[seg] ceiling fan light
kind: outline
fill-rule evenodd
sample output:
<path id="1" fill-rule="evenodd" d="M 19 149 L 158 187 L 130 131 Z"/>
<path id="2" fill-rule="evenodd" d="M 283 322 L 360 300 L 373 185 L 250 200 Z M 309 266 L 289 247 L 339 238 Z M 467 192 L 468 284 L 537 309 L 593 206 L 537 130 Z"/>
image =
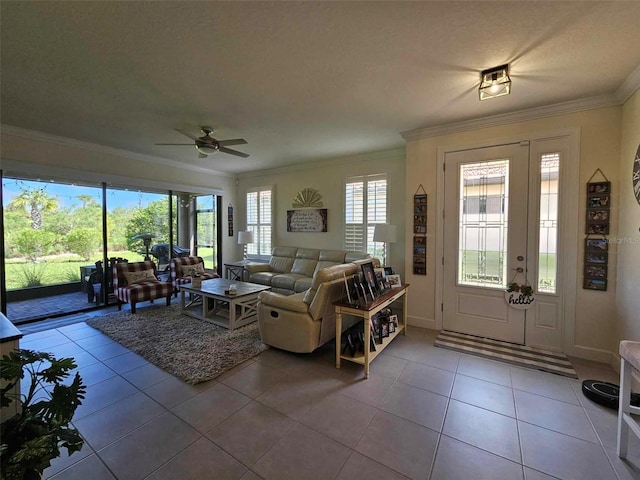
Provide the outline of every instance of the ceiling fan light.
<path id="1" fill-rule="evenodd" d="M 509 64 L 498 66 L 481 72 L 481 80 L 479 88 L 479 100 L 484 100 L 510 94 L 511 90 L 511 80 L 509 74 Z"/>
<path id="2" fill-rule="evenodd" d="M 196 145 L 195 148 L 198 152 L 204 155 L 212 155 L 218 152 L 219 148 L 217 145 Z"/>

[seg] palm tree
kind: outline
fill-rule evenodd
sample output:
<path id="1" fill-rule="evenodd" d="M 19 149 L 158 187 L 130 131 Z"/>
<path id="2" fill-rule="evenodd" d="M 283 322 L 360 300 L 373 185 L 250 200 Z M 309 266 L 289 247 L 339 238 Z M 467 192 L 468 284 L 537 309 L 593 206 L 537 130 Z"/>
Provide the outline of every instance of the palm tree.
<path id="1" fill-rule="evenodd" d="M 36 230 L 42 229 L 42 213 L 47 212 L 56 211 L 58 204 L 58 200 L 45 192 L 46 187 L 36 188 L 23 187 L 20 194 L 9 203 L 8 208 L 15 210 L 24 209 L 29 210 L 31 221 L 31 227 Z"/>
<path id="2" fill-rule="evenodd" d="M 89 205 L 94 206 L 92 205 L 97 205 L 97 203 L 95 199 L 90 195 L 77 195 L 76 198 L 82 202 L 82 209 L 84 209 Z"/>

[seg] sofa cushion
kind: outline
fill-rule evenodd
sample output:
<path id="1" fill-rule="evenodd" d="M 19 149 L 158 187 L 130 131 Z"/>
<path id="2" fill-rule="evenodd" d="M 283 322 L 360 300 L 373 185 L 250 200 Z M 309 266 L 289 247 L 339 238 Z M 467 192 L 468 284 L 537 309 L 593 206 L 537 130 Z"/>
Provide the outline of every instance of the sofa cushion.
<path id="1" fill-rule="evenodd" d="M 310 288 L 314 279 L 311 277 L 304 277 L 297 280 L 296 281 L 294 286 L 294 290 L 296 293 L 300 292 L 304 292 Z"/>
<path id="2" fill-rule="evenodd" d="M 319 260 L 320 250 L 314 249 L 310 249 L 298 248 L 296 254 L 295 258 L 300 259 L 304 259 Z"/>
<path id="3" fill-rule="evenodd" d="M 298 248 L 296 247 L 273 247 L 272 252 L 272 256 L 286 257 L 295 258 Z"/>
<path id="4" fill-rule="evenodd" d="M 271 284 L 272 288 L 277 289 L 289 290 L 293 292 L 296 281 L 302 278 L 305 278 L 305 276 L 300 274 L 289 273 L 287 274 L 280 274 L 273 276 L 271 280 Z"/>
<path id="5" fill-rule="evenodd" d="M 293 264 L 294 259 L 293 257 L 275 256 L 271 256 L 269 263 L 272 272 L 281 273 L 286 273 L 290 272 Z"/>
<path id="6" fill-rule="evenodd" d="M 319 261 L 327 261 L 337 263 L 345 263 L 345 251 L 341 250 L 320 250 Z"/>
<path id="7" fill-rule="evenodd" d="M 344 263 L 353 262 L 364 260 L 368 260 L 373 261 L 373 259 L 368 253 L 364 252 L 358 252 L 350 251 L 345 253 Z"/>
<path id="8" fill-rule="evenodd" d="M 271 272 L 258 272 L 250 275 L 249 282 L 254 283 L 270 286 L 273 277 L 277 275 L 277 273 Z"/>
<path id="9" fill-rule="evenodd" d="M 318 261 L 314 259 L 308 259 L 296 258 L 291 269 L 291 273 L 303 275 L 308 277 L 312 277 L 314 273 Z"/>

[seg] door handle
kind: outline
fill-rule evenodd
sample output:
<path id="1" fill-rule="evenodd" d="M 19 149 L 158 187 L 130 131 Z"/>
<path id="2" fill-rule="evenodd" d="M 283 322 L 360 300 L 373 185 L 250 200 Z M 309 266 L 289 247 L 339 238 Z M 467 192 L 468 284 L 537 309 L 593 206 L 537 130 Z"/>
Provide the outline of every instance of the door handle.
<path id="1" fill-rule="evenodd" d="M 524 257 L 522 256 L 517 256 L 517 260 L 519 261 L 523 261 L 524 259 Z"/>
<path id="2" fill-rule="evenodd" d="M 519 273 L 523 273 L 524 271 L 525 270 L 521 267 L 517 267 L 515 270 Z"/>

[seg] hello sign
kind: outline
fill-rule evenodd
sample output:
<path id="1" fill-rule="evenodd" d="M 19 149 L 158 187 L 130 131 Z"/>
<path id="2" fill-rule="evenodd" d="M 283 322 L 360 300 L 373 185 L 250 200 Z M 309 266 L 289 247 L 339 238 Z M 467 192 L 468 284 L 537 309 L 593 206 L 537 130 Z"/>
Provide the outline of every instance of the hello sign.
<path id="1" fill-rule="evenodd" d="M 521 292 L 515 291 L 510 292 L 505 292 L 505 300 L 509 306 L 509 307 L 520 310 L 525 310 L 530 308 L 534 305 L 535 301 L 535 297 L 533 293 L 527 295 Z"/>

